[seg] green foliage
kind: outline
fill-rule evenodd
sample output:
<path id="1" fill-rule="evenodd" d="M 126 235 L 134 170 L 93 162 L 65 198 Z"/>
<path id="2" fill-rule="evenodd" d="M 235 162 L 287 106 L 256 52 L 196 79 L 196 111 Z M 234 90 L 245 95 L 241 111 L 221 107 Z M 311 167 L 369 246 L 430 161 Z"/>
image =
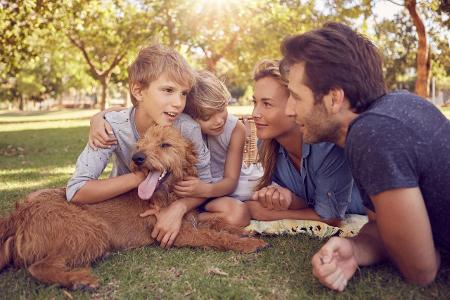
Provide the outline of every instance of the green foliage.
<path id="1" fill-rule="evenodd" d="M 182 53 L 195 68 L 211 70 L 225 80 L 230 89 L 235 91 L 246 90 L 251 83 L 251 72 L 256 62 L 265 58 L 280 58 L 280 42 L 287 36 L 307 31 L 329 21 L 343 22 L 368 35 L 375 40 L 384 54 L 386 78 L 390 88 L 412 88 L 415 77 L 415 61 L 417 42 L 415 30 L 405 9 L 392 20 L 375 23 L 373 15 L 374 0 L 303 1 L 291 0 L 240 0 L 222 1 L 192 0 L 108 0 L 104 1 L 70 0 L 62 2 L 30 0 L 0 1 L 0 101 L 22 99 L 40 100 L 49 97 L 56 98 L 71 88 L 79 90 L 92 91 L 93 84 L 100 86 L 104 94 L 98 98 L 106 97 L 107 91 L 125 87 L 127 80 L 126 68 L 142 45 L 157 41 L 175 48 Z M 440 9 L 440 0 L 418 1 L 419 12 L 425 20 L 432 53 L 432 74 L 441 82 L 447 82 L 450 75 L 450 53 L 448 41 L 450 24 L 449 15 Z M 110 81 L 114 87 L 109 87 Z"/>

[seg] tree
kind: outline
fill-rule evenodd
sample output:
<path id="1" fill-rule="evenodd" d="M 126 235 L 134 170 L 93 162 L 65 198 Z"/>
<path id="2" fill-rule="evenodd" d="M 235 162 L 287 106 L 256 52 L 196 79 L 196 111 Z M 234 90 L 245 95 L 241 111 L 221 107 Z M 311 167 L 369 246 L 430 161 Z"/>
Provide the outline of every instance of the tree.
<path id="1" fill-rule="evenodd" d="M 139 45 L 144 45 L 152 35 L 156 28 L 152 27 L 152 23 L 148 21 L 150 17 L 147 13 L 129 2 L 116 0 L 99 2 L 95 1 L 85 3 L 82 1 L 75 1 L 62 13 L 69 17 L 65 31 L 67 37 L 70 41 L 82 54 L 87 65 L 88 73 L 93 79 L 99 82 L 101 87 L 100 107 L 101 111 L 105 108 L 108 88 L 112 73 L 115 69 L 120 68 L 125 69 L 125 61 L 131 50 L 135 51 Z"/>
<path id="2" fill-rule="evenodd" d="M 417 77 L 415 85 L 415 90 L 416 94 L 425 98 L 429 97 L 429 81 L 430 67 L 429 50 L 427 40 L 427 36 L 425 27 L 424 23 L 418 13 L 416 7 L 417 3 L 416 0 L 405 0 L 405 6 L 407 9 L 416 28 L 418 39 L 417 61 L 417 65 L 416 69 Z"/>

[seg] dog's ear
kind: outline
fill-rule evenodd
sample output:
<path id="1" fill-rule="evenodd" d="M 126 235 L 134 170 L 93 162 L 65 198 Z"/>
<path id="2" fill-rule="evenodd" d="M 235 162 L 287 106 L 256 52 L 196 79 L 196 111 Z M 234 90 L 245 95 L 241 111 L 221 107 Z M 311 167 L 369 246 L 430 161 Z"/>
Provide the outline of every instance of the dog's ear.
<path id="1" fill-rule="evenodd" d="M 190 142 L 188 142 L 186 148 L 186 152 L 185 163 L 186 161 L 185 169 L 187 174 L 185 175 L 197 175 L 197 171 L 195 167 L 195 164 L 198 162 L 194 145 Z"/>

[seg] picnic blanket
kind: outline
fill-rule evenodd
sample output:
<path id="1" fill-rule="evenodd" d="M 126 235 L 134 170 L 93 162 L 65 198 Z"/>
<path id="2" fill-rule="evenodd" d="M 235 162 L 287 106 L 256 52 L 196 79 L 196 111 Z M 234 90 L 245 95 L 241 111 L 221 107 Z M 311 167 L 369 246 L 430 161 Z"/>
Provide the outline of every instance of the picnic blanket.
<path id="1" fill-rule="evenodd" d="M 319 221 L 301 220 L 291 220 L 287 219 L 274 221 L 260 221 L 252 220 L 250 225 L 245 228 L 246 230 L 257 233 L 267 235 L 275 235 L 290 234 L 292 235 L 302 233 L 321 238 L 325 238 L 333 236 L 347 237 L 351 237 L 357 234 L 364 224 L 368 222 L 367 216 L 361 215 L 351 214 L 346 216 L 339 227 L 332 226 Z"/>

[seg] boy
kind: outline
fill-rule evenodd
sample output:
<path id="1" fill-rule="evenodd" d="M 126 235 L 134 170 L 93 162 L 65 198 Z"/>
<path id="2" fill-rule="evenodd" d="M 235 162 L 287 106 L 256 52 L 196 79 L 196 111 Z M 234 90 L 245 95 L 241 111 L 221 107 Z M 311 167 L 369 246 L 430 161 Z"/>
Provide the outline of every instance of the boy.
<path id="1" fill-rule="evenodd" d="M 450 251 L 450 221 L 448 214 L 450 203 L 450 123 L 440 111 L 426 100 L 404 91 L 387 94 L 383 78 L 381 58 L 375 46 L 367 39 L 343 24 L 329 23 L 322 28 L 286 39 L 282 45 L 283 59 L 280 69 L 288 76 L 290 95 L 286 113 L 295 117 L 302 130 L 304 141 L 311 144 L 329 140 L 344 148 L 355 180 L 361 192 L 366 206 L 376 213 L 355 238 L 349 239 L 333 237 L 312 257 L 313 273 L 323 285 L 342 292 L 358 267 L 370 265 L 390 258 L 408 281 L 424 285 L 433 282 L 440 265 L 440 251 Z"/>
<path id="2" fill-rule="evenodd" d="M 171 126 L 172 125 L 180 129 L 182 134 L 195 144 L 199 160 L 197 166 L 200 178 L 206 181 L 211 181 L 209 166 L 209 152 L 202 140 L 200 127 L 189 116 L 182 114 L 186 101 L 186 95 L 192 87 L 195 81 L 195 75 L 184 59 L 176 52 L 158 45 L 154 45 L 142 49 L 135 60 L 128 69 L 129 79 L 129 86 L 133 107 L 117 112 L 112 111 L 105 114 L 105 118 L 111 126 L 118 143 L 106 149 L 93 150 L 88 144 L 78 158 L 75 173 L 68 183 L 66 192 L 68 201 L 83 204 L 100 202 L 124 193 L 137 187 L 145 180 L 147 174 L 139 172 L 131 172 L 129 168 L 135 144 L 139 137 L 143 135 L 149 127 L 155 124 Z M 183 215 L 204 200 L 199 198 L 190 198 L 175 202 L 170 206 L 160 211 L 157 217 L 158 221 L 151 235 L 160 242 L 162 247 L 170 246 L 178 233 Z M 110 179 L 98 180 L 112 155 L 114 164 Z"/>

